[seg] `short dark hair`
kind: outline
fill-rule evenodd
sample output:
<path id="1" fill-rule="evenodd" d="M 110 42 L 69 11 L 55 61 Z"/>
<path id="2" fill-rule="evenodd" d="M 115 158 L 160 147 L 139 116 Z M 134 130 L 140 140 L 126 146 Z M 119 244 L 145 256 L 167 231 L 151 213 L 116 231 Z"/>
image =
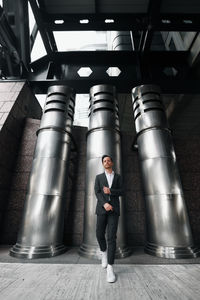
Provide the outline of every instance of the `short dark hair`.
<path id="1" fill-rule="evenodd" d="M 102 156 L 102 164 L 105 157 L 109 157 L 113 163 L 113 160 L 111 156 L 110 155 L 106 155 L 106 154 Z"/>

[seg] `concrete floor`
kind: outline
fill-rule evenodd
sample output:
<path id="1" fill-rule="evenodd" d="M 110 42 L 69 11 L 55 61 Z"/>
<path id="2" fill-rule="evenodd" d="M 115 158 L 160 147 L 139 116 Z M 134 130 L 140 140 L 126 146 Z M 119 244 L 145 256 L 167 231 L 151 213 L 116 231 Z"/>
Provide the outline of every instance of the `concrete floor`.
<path id="1" fill-rule="evenodd" d="M 127 299 L 142 300 L 157 299 L 162 300 L 186 300 L 184 299 L 196 300 L 200 299 L 200 265 L 128 265 L 123 265 L 119 264 L 115 266 L 115 271 L 117 275 L 117 282 L 110 284 L 106 282 L 106 270 L 102 269 L 100 265 L 92 264 L 40 264 L 4 263 L 0 263 L 0 300 L 60 300 L 71 299 L 79 300 L 96 299 L 123 300 Z"/>
<path id="2" fill-rule="evenodd" d="M 158 299 L 160 300 L 187 299 L 196 300 L 200 299 L 200 259 L 179 260 L 179 265 L 176 260 L 160 259 L 143 253 L 142 249 L 135 249 L 133 253 L 129 258 L 117 260 L 114 267 L 117 277 L 117 281 L 112 284 L 106 283 L 106 270 L 102 269 L 99 261 L 80 257 L 77 252 L 78 248 L 69 249 L 65 254 L 49 259 L 26 260 L 18 259 L 9 256 L 9 246 L 0 247 L 0 300 L 60 300 L 71 299 L 80 300 L 94 299 L 124 300 L 129 299 L 140 300 Z"/>

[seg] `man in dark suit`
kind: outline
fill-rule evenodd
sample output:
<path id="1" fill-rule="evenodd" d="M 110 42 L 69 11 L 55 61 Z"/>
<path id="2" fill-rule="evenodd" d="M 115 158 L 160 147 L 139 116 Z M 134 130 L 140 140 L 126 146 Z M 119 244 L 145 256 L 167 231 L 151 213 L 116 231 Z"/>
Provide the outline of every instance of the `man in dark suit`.
<path id="1" fill-rule="evenodd" d="M 95 192 L 97 200 L 96 212 L 97 216 L 96 236 L 99 244 L 102 255 L 102 267 L 105 268 L 107 267 L 107 282 L 114 282 L 116 278 L 113 269 L 116 247 L 116 236 L 120 211 L 120 207 L 119 198 L 122 194 L 122 177 L 118 174 L 114 173 L 113 169 L 113 162 L 112 158 L 108 155 L 104 155 L 102 158 L 102 162 L 105 172 L 96 176 L 95 183 Z M 105 237 L 106 227 L 107 229 L 107 244 Z"/>

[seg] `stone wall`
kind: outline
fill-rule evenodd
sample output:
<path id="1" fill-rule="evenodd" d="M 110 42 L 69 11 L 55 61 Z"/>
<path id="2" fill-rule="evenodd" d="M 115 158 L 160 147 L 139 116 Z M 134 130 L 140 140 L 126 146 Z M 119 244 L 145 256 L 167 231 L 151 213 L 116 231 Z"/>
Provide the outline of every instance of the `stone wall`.
<path id="1" fill-rule="evenodd" d="M 1 228 L 2 228 L 7 209 L 9 192 L 10 192 L 10 187 L 17 156 L 18 150 L 21 140 L 22 132 L 23 134 L 24 121 L 26 117 L 40 118 L 42 111 L 40 106 L 38 102 L 25 82 L 0 82 L 0 224 Z"/>
<path id="2" fill-rule="evenodd" d="M 137 246 L 144 245 L 145 235 L 145 222 L 144 203 L 144 199 L 142 193 L 142 187 L 140 178 L 140 174 L 138 156 L 138 151 L 133 151 L 131 147 L 133 142 L 133 135 L 128 134 L 124 132 L 122 134 L 122 155 L 123 177 L 124 183 L 125 195 L 123 199 L 125 203 L 125 208 L 126 218 L 125 216 L 126 224 L 127 236 L 128 244 L 132 246 Z"/>
<path id="3" fill-rule="evenodd" d="M 71 157 L 69 169 L 68 188 L 68 194 L 66 198 L 67 203 L 65 215 L 64 239 L 64 243 L 67 245 L 79 246 L 82 242 L 83 234 L 84 208 L 85 184 L 86 157 L 86 136 L 87 128 L 75 126 L 73 129 L 72 134 L 76 143 L 77 147 L 77 151 L 71 151 Z"/>

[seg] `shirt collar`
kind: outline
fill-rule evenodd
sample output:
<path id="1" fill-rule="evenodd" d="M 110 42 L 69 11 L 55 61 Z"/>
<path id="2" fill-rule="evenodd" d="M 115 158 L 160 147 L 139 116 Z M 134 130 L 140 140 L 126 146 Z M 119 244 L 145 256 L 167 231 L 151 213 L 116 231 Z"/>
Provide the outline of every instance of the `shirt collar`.
<path id="1" fill-rule="evenodd" d="M 114 175 L 114 171 L 113 171 L 110 173 L 106 172 L 106 171 L 105 169 L 105 174 L 108 175 Z"/>

